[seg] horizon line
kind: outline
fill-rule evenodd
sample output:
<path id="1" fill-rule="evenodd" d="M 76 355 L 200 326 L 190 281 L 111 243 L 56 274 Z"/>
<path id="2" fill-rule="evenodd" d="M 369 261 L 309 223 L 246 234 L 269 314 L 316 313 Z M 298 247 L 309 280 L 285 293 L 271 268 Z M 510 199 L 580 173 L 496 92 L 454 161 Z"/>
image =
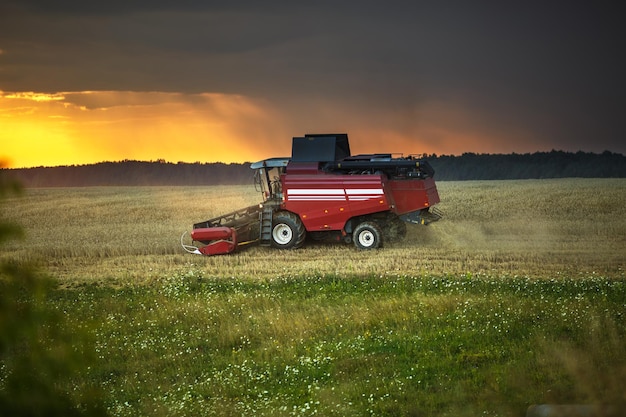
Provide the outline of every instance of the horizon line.
<path id="1" fill-rule="evenodd" d="M 0 158 L 0 170 L 7 170 L 33 169 L 48 168 L 57 168 L 80 167 L 111 163 L 115 164 L 120 163 L 135 162 L 144 163 L 178 165 L 182 164 L 195 165 L 209 165 L 213 164 L 234 165 L 241 165 L 252 164 L 252 161 L 235 162 L 213 161 L 208 162 L 196 161 L 192 162 L 186 161 L 169 161 L 163 158 L 158 158 L 154 160 L 127 159 L 115 160 L 106 160 L 95 162 L 71 164 L 59 165 L 43 165 L 14 167 L 8 166 L 6 158 Z M 465 155 L 492 156 L 532 155 L 537 154 L 562 153 L 569 154 L 576 154 L 580 153 L 592 155 L 602 155 L 608 153 L 614 155 L 625 156 L 621 153 L 608 150 L 608 149 L 601 152 L 585 151 L 581 150 L 575 151 L 569 151 L 552 149 L 549 151 L 539 151 L 520 153 L 516 152 L 504 153 L 487 153 L 465 152 L 458 154 L 439 154 L 435 153 L 429 154 L 426 153 L 419 157 L 424 159 L 446 157 L 461 157 Z M 291 157 L 283 157 L 288 159 Z"/>

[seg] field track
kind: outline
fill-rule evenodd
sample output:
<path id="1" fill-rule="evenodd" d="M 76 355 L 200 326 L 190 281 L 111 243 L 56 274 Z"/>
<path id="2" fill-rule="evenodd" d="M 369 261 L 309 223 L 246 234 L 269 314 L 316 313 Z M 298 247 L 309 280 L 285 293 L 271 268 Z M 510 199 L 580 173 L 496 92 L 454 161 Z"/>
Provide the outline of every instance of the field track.
<path id="1" fill-rule="evenodd" d="M 4 253 L 20 259 L 37 261 L 67 285 L 78 282 L 141 283 L 150 281 L 193 264 L 215 277 L 272 277 L 284 275 L 315 274 L 359 275 L 482 274 L 492 276 L 524 276 L 542 278 L 587 276 L 624 277 L 626 264 L 626 179 L 559 179 L 553 180 L 439 182 L 441 201 L 438 207 L 445 214 L 442 221 L 426 226 L 409 225 L 407 237 L 401 242 L 388 242 L 381 251 L 357 251 L 352 245 L 309 243 L 299 250 L 281 251 L 265 247 L 249 246 L 234 254 L 209 258 L 185 254 L 179 246 L 180 235 L 195 222 L 259 202 L 261 197 L 251 186 L 213 187 L 115 187 L 27 189 L 21 197 L 11 198 L 6 207 L 8 217 L 25 227 L 26 239 L 11 244 Z"/>

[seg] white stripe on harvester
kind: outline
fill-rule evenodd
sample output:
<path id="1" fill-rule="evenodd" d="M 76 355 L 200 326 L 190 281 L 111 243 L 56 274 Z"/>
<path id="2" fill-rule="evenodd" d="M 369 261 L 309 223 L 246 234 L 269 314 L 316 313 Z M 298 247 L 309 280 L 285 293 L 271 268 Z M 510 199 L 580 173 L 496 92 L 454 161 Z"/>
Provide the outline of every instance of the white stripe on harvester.
<path id="1" fill-rule="evenodd" d="M 289 197 L 288 200 L 291 201 L 346 201 L 346 197 L 323 197 L 325 196 L 317 197 L 311 197 L 304 196 L 300 197 Z"/>
<path id="2" fill-rule="evenodd" d="M 288 199 L 291 201 L 346 201 L 346 194 L 349 201 L 365 201 L 370 199 L 382 197 L 384 194 L 382 187 L 377 189 L 288 189 L 287 192 Z"/>
<path id="3" fill-rule="evenodd" d="M 344 195 L 344 189 L 288 189 L 288 195 Z"/>
<path id="4" fill-rule="evenodd" d="M 374 195 L 378 196 L 383 194 L 383 190 L 382 188 L 380 189 L 347 189 L 345 190 L 348 195 Z"/>

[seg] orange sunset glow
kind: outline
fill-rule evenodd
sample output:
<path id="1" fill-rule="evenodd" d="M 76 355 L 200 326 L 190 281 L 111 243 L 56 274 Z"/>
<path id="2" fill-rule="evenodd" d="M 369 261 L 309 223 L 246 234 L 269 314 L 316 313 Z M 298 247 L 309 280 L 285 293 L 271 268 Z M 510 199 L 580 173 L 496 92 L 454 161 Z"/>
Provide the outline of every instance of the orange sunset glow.
<path id="1" fill-rule="evenodd" d="M 277 118 L 267 106 L 241 96 L 214 94 L 185 95 L 173 93 L 77 92 L 50 94 L 26 93 L 7 93 L 0 96 L 0 156 L 12 167 L 54 166 L 92 163 L 127 159 L 146 160 L 164 159 L 171 162 L 239 162 L 255 160 L 263 157 L 262 145 L 280 129 L 269 129 L 267 121 Z"/>
<path id="2" fill-rule="evenodd" d="M 29 92 L 0 94 L 0 157 L 8 167 L 22 167 L 76 165 L 131 159 L 148 161 L 162 159 L 169 162 L 249 162 L 275 156 L 290 156 L 291 137 L 308 133 L 349 132 L 353 153 L 373 153 L 377 152 L 457 154 L 464 151 L 481 152 L 506 152 L 518 150 L 496 140 L 501 136 L 480 129 L 470 115 L 462 109 L 449 104 L 433 102 L 420 107 L 419 114 L 410 109 L 399 112 L 376 110 L 376 114 L 365 114 L 331 102 L 313 101 L 300 114 L 280 109 L 270 103 L 239 95 L 114 91 L 87 91 L 49 94 Z M 528 147 L 538 146 L 529 140 L 523 140 Z M 509 137 L 517 139 L 510 131 Z"/>

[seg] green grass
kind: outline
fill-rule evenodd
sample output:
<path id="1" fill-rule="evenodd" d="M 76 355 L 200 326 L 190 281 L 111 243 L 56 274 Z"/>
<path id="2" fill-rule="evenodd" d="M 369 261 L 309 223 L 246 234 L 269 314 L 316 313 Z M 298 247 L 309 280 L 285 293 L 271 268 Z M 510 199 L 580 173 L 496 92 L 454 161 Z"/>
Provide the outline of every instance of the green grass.
<path id="1" fill-rule="evenodd" d="M 50 307 L 66 316 L 69 328 L 88 328 L 96 357 L 72 384 L 102 387 L 107 408 L 113 415 L 339 415 L 523 415 L 530 404 L 549 402 L 576 403 L 624 403 L 626 360 L 624 317 L 626 313 L 626 281 L 597 277 L 550 280 L 480 276 L 282 276 L 267 280 L 239 279 L 231 281 L 213 278 L 195 267 L 147 286 L 131 286 L 118 289 L 94 285 L 51 292 Z M 582 370 L 567 368 L 571 360 L 582 366 Z"/>

